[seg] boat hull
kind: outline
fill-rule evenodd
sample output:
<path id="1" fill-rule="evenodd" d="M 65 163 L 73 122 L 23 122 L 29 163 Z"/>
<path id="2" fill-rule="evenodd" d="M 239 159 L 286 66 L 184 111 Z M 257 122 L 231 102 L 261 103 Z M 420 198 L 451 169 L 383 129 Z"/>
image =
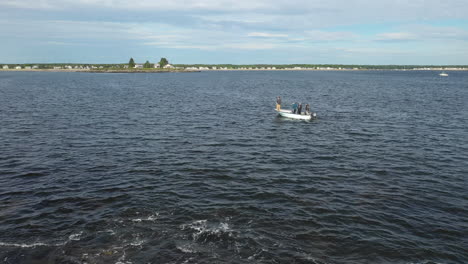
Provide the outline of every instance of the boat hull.
<path id="1" fill-rule="evenodd" d="M 283 117 L 294 119 L 305 120 L 310 120 L 312 119 L 312 115 L 304 115 L 294 114 L 290 112 L 292 111 L 285 110 L 282 110 L 278 111 L 278 114 Z"/>

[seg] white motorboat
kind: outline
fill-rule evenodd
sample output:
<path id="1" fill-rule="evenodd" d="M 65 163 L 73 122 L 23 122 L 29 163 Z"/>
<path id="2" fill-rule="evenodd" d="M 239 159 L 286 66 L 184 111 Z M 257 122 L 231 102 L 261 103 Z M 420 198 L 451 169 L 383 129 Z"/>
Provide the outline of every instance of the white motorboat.
<path id="1" fill-rule="evenodd" d="M 449 75 L 447 73 L 443 72 L 439 74 L 441 76 L 446 77 Z"/>
<path id="2" fill-rule="evenodd" d="M 280 109 L 282 110 L 277 111 L 280 116 L 293 119 L 307 120 L 311 120 L 312 118 L 316 118 L 316 113 L 313 112 L 309 114 L 295 114 L 290 110 L 286 110 Z"/>

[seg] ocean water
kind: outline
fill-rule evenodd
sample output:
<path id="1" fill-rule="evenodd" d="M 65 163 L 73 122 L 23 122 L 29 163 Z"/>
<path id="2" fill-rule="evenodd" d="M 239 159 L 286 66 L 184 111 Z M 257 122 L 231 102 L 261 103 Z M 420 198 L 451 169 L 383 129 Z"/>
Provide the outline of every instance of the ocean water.
<path id="1" fill-rule="evenodd" d="M 359 71 L 355 72 L 281 71 L 221 72 L 142 74 L 49 73 L 43 72 L 0 72 L 0 263 L 344 263 L 468 263 L 468 72 L 450 72 L 448 77 L 441 77 L 434 71 Z M 319 118 L 309 122 L 279 118 L 274 112 L 276 96 L 282 96 L 284 109 L 294 102 L 310 103 Z"/>

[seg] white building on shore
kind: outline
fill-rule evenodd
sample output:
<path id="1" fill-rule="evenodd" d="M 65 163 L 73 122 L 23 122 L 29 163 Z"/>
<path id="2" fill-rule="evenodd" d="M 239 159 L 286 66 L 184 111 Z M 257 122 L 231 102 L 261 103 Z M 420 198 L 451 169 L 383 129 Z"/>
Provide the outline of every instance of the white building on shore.
<path id="1" fill-rule="evenodd" d="M 174 65 L 168 64 L 163 67 L 163 68 L 168 69 L 172 69 L 176 67 L 172 66 Z"/>
<path id="2" fill-rule="evenodd" d="M 154 66 L 154 68 L 159 68 L 162 66 L 158 63 L 155 63 Z"/>
<path id="3" fill-rule="evenodd" d="M 143 68 L 143 64 L 135 64 L 134 68 Z"/>
<path id="4" fill-rule="evenodd" d="M 15 69 L 22 69 L 22 67 L 20 66 L 16 66 Z"/>
<path id="5" fill-rule="evenodd" d="M 7 65 L 3 65 L 3 67 L 1 68 L 5 69 L 9 69 L 9 66 Z"/>

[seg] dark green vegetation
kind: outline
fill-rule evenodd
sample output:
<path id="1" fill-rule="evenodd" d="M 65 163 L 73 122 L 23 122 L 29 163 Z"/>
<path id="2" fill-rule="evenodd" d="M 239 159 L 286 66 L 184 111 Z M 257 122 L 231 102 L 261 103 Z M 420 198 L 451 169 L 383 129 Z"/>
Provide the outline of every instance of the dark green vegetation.
<path id="1" fill-rule="evenodd" d="M 135 63 L 133 58 L 130 58 L 130 59 L 128 64 L 129 68 L 134 68 L 135 67 Z"/>
<path id="2" fill-rule="evenodd" d="M 165 58 L 161 58 L 160 63 L 159 61 L 160 67 L 163 67 L 167 65 L 168 64 L 169 64 L 168 60 Z"/>

